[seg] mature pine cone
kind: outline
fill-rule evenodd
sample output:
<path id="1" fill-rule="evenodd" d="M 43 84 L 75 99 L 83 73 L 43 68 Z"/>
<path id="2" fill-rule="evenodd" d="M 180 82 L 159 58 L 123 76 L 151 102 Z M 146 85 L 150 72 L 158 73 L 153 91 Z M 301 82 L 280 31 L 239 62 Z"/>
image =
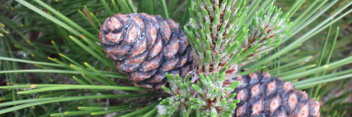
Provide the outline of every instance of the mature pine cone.
<path id="1" fill-rule="evenodd" d="M 167 83 L 165 76 L 166 73 L 177 74 L 184 77 L 191 69 L 193 58 L 190 45 L 184 32 L 179 29 L 179 25 L 170 19 L 164 19 L 160 16 L 153 16 L 142 13 L 133 13 L 131 14 L 116 14 L 113 16 L 106 19 L 100 30 L 99 36 L 106 53 L 108 57 L 112 58 L 115 61 L 117 69 L 128 76 L 128 77 L 135 85 L 147 88 L 159 88 Z"/>
<path id="2" fill-rule="evenodd" d="M 306 93 L 298 90 L 295 90 L 293 86 L 290 82 L 284 82 L 275 77 L 271 77 L 268 73 L 254 73 L 236 78 L 233 79 L 240 82 L 240 85 L 233 91 L 237 93 L 236 98 L 240 100 L 240 102 L 237 107 L 233 115 L 235 117 L 320 117 L 319 107 L 320 108 L 319 102 L 314 100 L 309 99 Z"/>

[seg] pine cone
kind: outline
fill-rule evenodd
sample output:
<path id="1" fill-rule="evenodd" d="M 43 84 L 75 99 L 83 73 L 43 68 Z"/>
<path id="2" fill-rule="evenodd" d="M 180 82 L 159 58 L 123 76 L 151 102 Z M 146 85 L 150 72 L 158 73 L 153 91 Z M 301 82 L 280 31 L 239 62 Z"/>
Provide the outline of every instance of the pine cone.
<path id="1" fill-rule="evenodd" d="M 240 100 L 240 103 L 238 104 L 233 116 L 238 117 L 272 117 L 320 117 L 319 107 L 320 108 L 319 102 L 308 98 L 308 95 L 304 92 L 294 89 L 293 85 L 289 82 L 284 82 L 275 77 L 271 77 L 268 73 L 253 73 L 248 75 L 243 76 L 233 79 L 240 82 L 240 85 L 233 91 L 237 93 L 236 98 Z"/>
<path id="2" fill-rule="evenodd" d="M 167 83 L 167 80 L 165 76 L 166 73 L 177 74 L 183 77 L 191 70 L 193 58 L 190 45 L 184 32 L 179 29 L 179 25 L 170 19 L 164 19 L 160 16 L 153 16 L 142 13 L 134 13 L 130 14 L 116 14 L 113 16 L 106 19 L 100 30 L 99 36 L 107 56 L 115 61 L 117 69 L 121 72 L 127 75 L 130 80 L 137 86 L 148 88 L 159 88 Z"/>

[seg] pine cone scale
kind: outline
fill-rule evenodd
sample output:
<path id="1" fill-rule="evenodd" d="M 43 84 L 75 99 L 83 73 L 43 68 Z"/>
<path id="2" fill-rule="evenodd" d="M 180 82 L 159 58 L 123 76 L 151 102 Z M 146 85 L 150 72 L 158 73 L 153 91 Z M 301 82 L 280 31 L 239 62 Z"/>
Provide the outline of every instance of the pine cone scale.
<path id="1" fill-rule="evenodd" d="M 123 63 L 127 65 L 136 64 L 140 64 L 144 62 L 147 57 L 148 53 L 149 52 L 144 52 L 144 53 L 137 55 L 139 56 L 132 57 L 129 59 L 125 59 Z"/>
<path id="2" fill-rule="evenodd" d="M 173 35 L 173 37 L 169 43 L 165 48 L 163 51 L 165 55 L 168 59 L 171 59 L 179 50 L 179 45 L 178 38 L 175 38 Z"/>
<path id="3" fill-rule="evenodd" d="M 150 47 L 146 49 L 148 49 L 148 50 L 152 48 L 154 45 L 157 39 L 157 35 L 158 33 L 156 27 L 150 26 L 153 24 L 147 23 L 146 26 L 145 37 L 147 41 L 147 47 Z"/>
<path id="4" fill-rule="evenodd" d="M 156 56 L 162 51 L 163 45 L 160 37 L 158 38 L 157 38 L 156 42 L 153 46 L 153 48 L 151 48 L 150 53 L 148 58 L 152 58 Z"/>
<path id="5" fill-rule="evenodd" d="M 143 39 L 139 40 L 137 40 L 137 41 L 132 48 L 132 49 L 129 54 L 131 59 L 132 57 L 133 59 L 133 57 L 141 54 L 147 50 L 146 46 L 147 42 L 146 44 L 146 39 L 141 38 Z"/>
<path id="6" fill-rule="evenodd" d="M 142 81 L 151 77 L 154 73 L 152 72 L 134 72 L 130 74 L 130 76 L 132 79 L 130 80 L 137 81 Z"/>
<path id="7" fill-rule="evenodd" d="M 160 65 L 159 62 L 161 61 L 161 57 L 155 57 L 153 58 L 148 61 L 146 61 L 142 64 L 141 69 L 142 72 L 145 72 L 157 69 Z"/>
<path id="8" fill-rule="evenodd" d="M 126 31 L 124 35 L 126 36 L 122 38 L 124 38 L 122 41 L 121 45 L 130 45 L 134 44 L 137 40 L 139 35 L 140 35 L 140 31 L 139 30 L 136 26 L 132 25 L 126 30 Z"/>
<path id="9" fill-rule="evenodd" d="M 164 62 L 166 63 L 162 65 L 160 69 L 161 72 L 165 72 L 170 71 L 175 67 L 179 60 L 178 58 L 174 58 L 172 59 Z"/>

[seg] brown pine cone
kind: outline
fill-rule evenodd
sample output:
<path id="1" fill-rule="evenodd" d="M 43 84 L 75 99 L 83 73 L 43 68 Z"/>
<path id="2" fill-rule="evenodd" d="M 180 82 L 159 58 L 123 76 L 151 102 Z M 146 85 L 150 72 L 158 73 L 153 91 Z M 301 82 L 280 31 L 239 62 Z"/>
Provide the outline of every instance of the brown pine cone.
<path id="1" fill-rule="evenodd" d="M 289 82 L 284 82 L 275 77 L 271 77 L 268 73 L 254 73 L 247 75 L 243 76 L 233 79 L 240 82 L 240 84 L 234 91 L 238 95 L 235 97 L 241 101 L 237 105 L 237 107 L 233 115 L 235 117 L 320 117 L 319 107 L 320 108 L 319 102 L 308 98 L 308 95 L 304 92 L 294 89 L 293 85 Z"/>
<path id="2" fill-rule="evenodd" d="M 160 16 L 153 16 L 142 13 L 133 13 L 131 14 L 116 14 L 113 16 L 106 19 L 100 30 L 99 37 L 107 55 L 109 57 L 115 61 L 117 69 L 128 76 L 128 77 L 135 85 L 147 88 L 159 88 L 167 83 L 167 80 L 165 76 L 166 73 L 177 74 L 184 77 L 191 69 L 193 58 L 191 47 L 185 34 L 179 27 L 179 25 L 170 19 L 164 19 Z"/>

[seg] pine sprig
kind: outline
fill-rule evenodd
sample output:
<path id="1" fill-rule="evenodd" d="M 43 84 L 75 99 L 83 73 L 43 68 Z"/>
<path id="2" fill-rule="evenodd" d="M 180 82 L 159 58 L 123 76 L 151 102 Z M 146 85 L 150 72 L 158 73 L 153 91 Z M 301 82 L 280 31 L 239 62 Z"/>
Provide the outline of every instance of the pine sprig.
<path id="1" fill-rule="evenodd" d="M 273 49 L 280 45 L 284 38 L 285 38 L 290 34 L 288 30 L 291 24 L 287 18 L 283 16 L 282 11 L 272 4 L 270 5 L 269 5 L 267 9 L 260 11 L 256 12 L 255 16 L 256 17 L 251 20 L 253 20 L 251 26 L 250 24 L 250 29 L 248 37 L 245 41 L 242 47 L 248 50 L 251 48 L 255 48 L 255 50 L 249 55 L 239 62 L 242 66 L 246 64 L 254 61 L 260 57 L 261 57 L 267 54 Z"/>
<path id="2" fill-rule="evenodd" d="M 230 84 L 224 84 L 225 80 L 225 73 L 221 74 L 217 73 L 213 76 L 204 76 L 202 73 L 200 76 L 200 80 L 196 83 L 190 80 L 189 74 L 186 78 L 181 78 L 177 76 L 168 75 L 168 77 L 170 88 L 164 87 L 163 86 L 163 90 L 167 93 L 171 95 L 171 96 L 167 98 L 162 100 L 158 106 L 158 111 L 160 116 L 166 116 L 177 115 L 177 114 L 185 116 L 195 113 L 195 115 L 198 110 L 200 112 L 200 116 L 213 116 L 211 117 L 219 116 L 223 116 L 227 117 L 232 116 L 233 111 L 236 107 L 236 104 L 240 101 L 235 99 L 236 93 L 232 93 L 233 89 L 235 89 L 239 84 L 239 82 L 233 82 Z"/>
<path id="3" fill-rule="evenodd" d="M 191 14 L 193 15 L 190 21 L 190 26 L 186 27 L 186 31 L 195 50 L 197 60 L 199 60 L 198 71 L 205 74 L 209 74 L 217 72 L 226 72 L 229 74 L 235 75 L 238 71 L 239 67 L 254 61 L 258 58 L 267 54 L 274 48 L 278 46 L 286 35 L 289 35 L 287 30 L 289 25 L 289 20 L 281 14 L 281 10 L 274 6 L 271 1 L 266 7 L 255 12 L 254 16 L 246 15 L 250 12 L 245 0 L 236 1 L 238 0 L 231 0 L 215 1 L 206 0 L 204 1 L 198 0 L 191 5 L 194 5 Z"/>
<path id="4" fill-rule="evenodd" d="M 194 14 L 190 20 L 190 25 L 192 26 L 187 28 L 186 31 L 193 46 L 196 52 L 196 57 L 199 61 L 198 72 L 202 72 L 206 75 L 219 71 L 223 68 L 226 63 L 236 56 L 240 52 L 239 48 L 242 42 L 241 39 L 245 38 L 247 34 L 247 29 L 242 27 L 245 27 L 244 19 L 246 18 L 247 9 L 245 8 L 246 2 L 244 1 L 224 0 L 220 3 L 219 1 L 212 1 L 208 0 L 204 1 L 198 0 L 192 3 L 192 8 L 191 14 Z M 233 66 L 229 64 L 225 67 L 232 70 L 236 70 L 237 65 Z"/>

